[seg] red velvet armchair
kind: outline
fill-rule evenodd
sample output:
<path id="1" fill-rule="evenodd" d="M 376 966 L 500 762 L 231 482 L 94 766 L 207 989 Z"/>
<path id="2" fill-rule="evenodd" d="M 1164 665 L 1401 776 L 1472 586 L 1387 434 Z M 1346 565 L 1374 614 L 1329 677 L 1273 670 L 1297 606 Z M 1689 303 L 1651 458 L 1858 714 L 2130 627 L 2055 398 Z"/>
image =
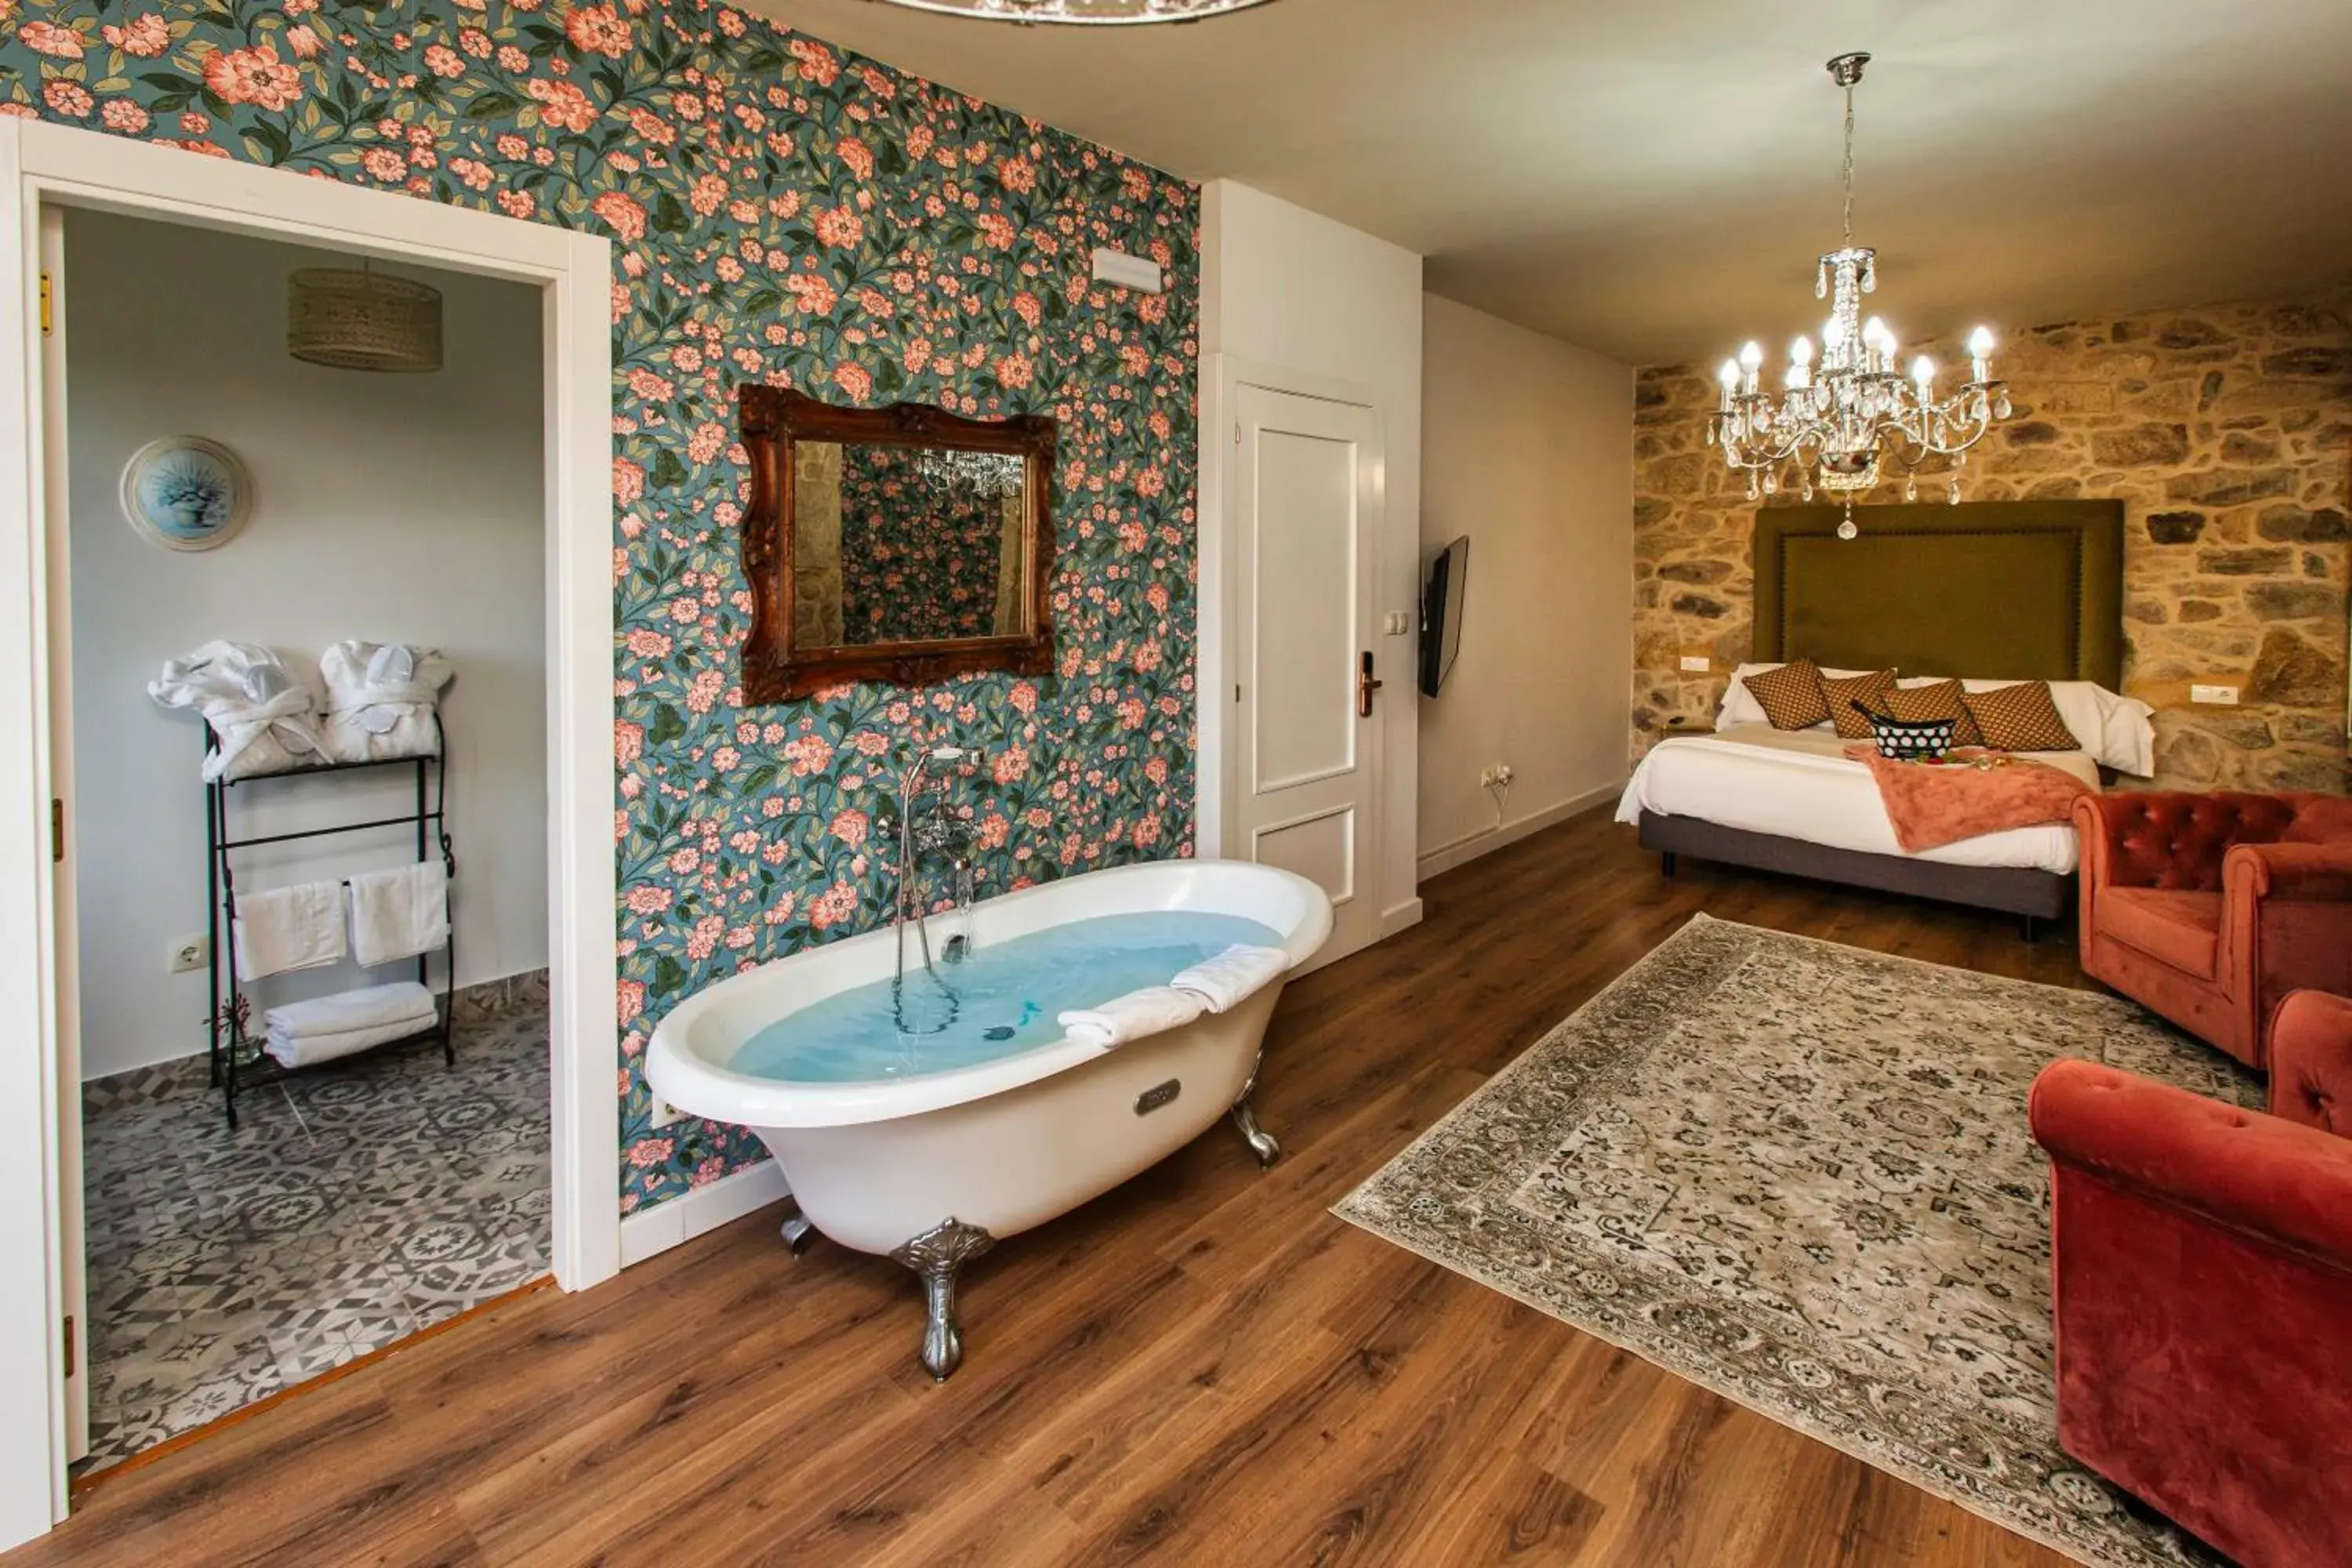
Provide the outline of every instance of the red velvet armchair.
<path id="1" fill-rule="evenodd" d="M 2271 1013 L 2289 992 L 2303 987 L 2352 994 L 2352 799 L 2313 794 L 2124 792 L 2082 795 L 2074 808 L 2080 843 L 2080 962 L 2084 972 L 2257 1068 L 2267 1067 L 2263 1036 Z"/>
<path id="2" fill-rule="evenodd" d="M 2283 1005 L 2275 1025 L 2269 1116 L 2252 1113 L 2091 1062 L 2063 1059 L 2042 1072 L 2030 1100 L 2033 1136 L 2050 1154 L 2058 1428 L 2063 1450 L 2250 1568 L 2340 1568 L 2352 1562 L 2352 1000 L 2304 991 Z"/>

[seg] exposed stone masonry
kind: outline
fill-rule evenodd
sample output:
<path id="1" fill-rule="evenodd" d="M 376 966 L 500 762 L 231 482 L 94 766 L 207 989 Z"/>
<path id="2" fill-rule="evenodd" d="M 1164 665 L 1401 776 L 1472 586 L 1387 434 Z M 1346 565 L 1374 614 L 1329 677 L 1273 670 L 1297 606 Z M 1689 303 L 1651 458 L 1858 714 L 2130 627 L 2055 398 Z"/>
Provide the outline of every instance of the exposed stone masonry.
<path id="1" fill-rule="evenodd" d="M 2125 689 L 2157 705 L 2158 784 L 2165 787 L 2346 788 L 2347 575 L 2352 575 L 2347 469 L 2352 469 L 2352 287 L 2314 300 L 2235 303 L 2039 328 L 2003 344 L 1995 364 L 2011 384 L 2015 415 L 1969 456 L 1963 500 L 2120 499 L 2126 506 Z M 1753 516 L 1744 483 L 1704 441 L 1717 388 L 1705 367 L 1677 366 L 1639 372 L 1635 429 L 1636 647 L 1633 750 L 1638 756 L 1666 715 L 1708 715 L 1751 642 Z M 2189 707 L 2190 680 L 2241 683 L 2241 707 Z M 1679 676 L 1677 655 L 1705 650 L 1717 663 L 1713 676 Z M 1954 344 L 1926 346 L 1947 367 L 1966 363 Z M 1873 499 L 1899 499 L 1890 485 Z"/>

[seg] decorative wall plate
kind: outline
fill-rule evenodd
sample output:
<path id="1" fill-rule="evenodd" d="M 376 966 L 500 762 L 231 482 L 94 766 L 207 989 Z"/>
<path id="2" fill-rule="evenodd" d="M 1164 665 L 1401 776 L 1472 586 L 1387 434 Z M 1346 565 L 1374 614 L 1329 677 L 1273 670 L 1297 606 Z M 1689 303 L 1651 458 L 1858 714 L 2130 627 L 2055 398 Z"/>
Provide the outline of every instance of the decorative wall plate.
<path id="1" fill-rule="evenodd" d="M 188 552 L 209 550 L 226 542 L 244 526 L 252 510 L 252 481 L 242 461 L 228 448 L 200 437 L 176 436 L 151 442 L 133 454 L 123 470 L 120 500 L 126 518 L 145 538 L 170 550 Z"/>

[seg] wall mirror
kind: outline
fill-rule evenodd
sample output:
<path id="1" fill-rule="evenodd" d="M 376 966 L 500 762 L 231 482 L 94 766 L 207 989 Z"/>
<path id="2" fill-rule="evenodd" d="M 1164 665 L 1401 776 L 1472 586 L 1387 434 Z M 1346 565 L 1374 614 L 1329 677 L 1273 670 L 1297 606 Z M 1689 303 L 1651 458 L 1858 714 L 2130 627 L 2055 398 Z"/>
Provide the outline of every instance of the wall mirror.
<path id="1" fill-rule="evenodd" d="M 910 403 L 882 409 L 838 408 L 787 389 L 747 385 L 739 390 L 740 427 L 751 468 L 751 498 L 742 523 L 742 558 L 754 599 L 752 629 L 743 659 L 746 703 L 783 701 L 850 680 L 877 679 L 912 685 L 983 670 L 1034 674 L 1048 671 L 1054 658 L 1048 597 L 1053 554 L 1050 495 L 1057 426 L 1047 416 L 975 421 Z"/>

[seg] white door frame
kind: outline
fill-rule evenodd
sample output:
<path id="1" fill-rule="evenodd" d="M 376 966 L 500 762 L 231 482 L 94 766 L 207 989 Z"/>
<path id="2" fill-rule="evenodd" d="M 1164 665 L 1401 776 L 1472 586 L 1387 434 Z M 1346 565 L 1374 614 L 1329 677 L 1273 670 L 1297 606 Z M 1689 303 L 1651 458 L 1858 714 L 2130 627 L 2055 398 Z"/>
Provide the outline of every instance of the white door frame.
<path id="1" fill-rule="evenodd" d="M 38 268 L 41 212 L 46 205 L 85 206 L 523 281 L 541 289 L 546 428 L 548 757 L 552 1112 L 552 1258 L 558 1283 L 574 1290 L 611 1277 L 620 1268 L 614 858 L 613 849 L 611 244 L 601 237 L 51 124 L 0 118 L 0 660 L 19 673 L 0 679 L 0 994 L 17 1003 L 0 1058 L 0 1147 L 30 1152 L 37 1194 L 0 1207 L 0 1408 L 24 1413 L 0 1423 L 0 1549 L 45 1532 L 68 1509 L 62 1251 L 59 1226 L 62 1085 L 58 1080 L 50 801 L 47 540 Z"/>

